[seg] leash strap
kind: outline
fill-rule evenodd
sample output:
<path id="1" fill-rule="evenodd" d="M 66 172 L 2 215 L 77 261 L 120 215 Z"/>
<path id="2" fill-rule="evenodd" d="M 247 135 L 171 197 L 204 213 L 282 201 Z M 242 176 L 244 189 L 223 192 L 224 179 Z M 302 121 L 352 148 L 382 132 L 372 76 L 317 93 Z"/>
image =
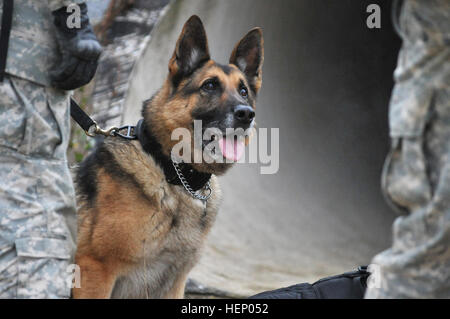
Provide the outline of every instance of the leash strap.
<path id="1" fill-rule="evenodd" d="M 93 137 L 98 135 L 109 136 L 117 136 L 127 140 L 134 140 L 138 138 L 135 132 L 135 127 L 130 125 L 119 127 L 113 127 L 107 130 L 101 129 L 95 121 L 86 113 L 82 109 L 74 99 L 70 97 L 70 112 L 71 116 L 76 123 L 83 129 L 88 136 Z"/>
<path id="2" fill-rule="evenodd" d="M 81 108 L 76 101 L 72 98 L 70 100 L 70 112 L 71 116 L 80 126 L 84 131 L 88 132 L 90 128 L 96 124 Z"/>
<path id="3" fill-rule="evenodd" d="M 5 73 L 9 42 L 10 35 L 12 23 L 13 7 L 13 0 L 3 0 L 3 8 L 1 28 L 0 39 L 0 82 L 3 82 L 4 77 Z"/>

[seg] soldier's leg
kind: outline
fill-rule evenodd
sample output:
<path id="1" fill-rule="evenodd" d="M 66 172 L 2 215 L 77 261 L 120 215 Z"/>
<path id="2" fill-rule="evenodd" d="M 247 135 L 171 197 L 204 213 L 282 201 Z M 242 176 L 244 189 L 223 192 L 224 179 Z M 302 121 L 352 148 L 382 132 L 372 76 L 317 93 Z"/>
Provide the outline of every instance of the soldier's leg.
<path id="1" fill-rule="evenodd" d="M 450 49 L 448 45 L 449 15 L 450 3 L 445 0 L 405 0 L 400 17 L 399 33 L 403 39 L 403 44 L 395 74 L 396 84 L 392 95 L 389 118 L 392 141 L 392 149 L 385 166 L 382 187 L 388 200 L 396 211 L 402 215 L 393 224 L 393 243 L 391 248 L 376 256 L 373 261 L 375 274 L 366 295 L 367 298 L 450 298 L 450 96 L 449 86 L 450 80 Z"/>
<path id="2" fill-rule="evenodd" d="M 68 269 L 74 245 L 65 220 L 67 216 L 75 213 L 74 192 L 65 154 L 69 135 L 69 112 L 67 95 L 62 92 L 50 89 L 13 77 L 7 77 L 0 87 L 0 298 L 62 298 L 70 296 L 70 276 Z"/>
<path id="3" fill-rule="evenodd" d="M 373 263 L 380 272 L 375 274 L 374 283 L 380 285 L 368 289 L 366 298 L 450 298 L 450 103 L 450 89 L 440 89 L 435 92 L 431 110 L 432 118 L 421 141 L 416 146 L 423 146 L 424 163 L 419 156 L 403 157 L 403 164 L 410 167 L 417 166 L 423 166 L 424 178 L 421 182 L 418 173 L 408 179 L 408 173 L 387 184 L 398 184 L 390 188 L 390 193 L 396 203 L 409 211 L 409 215 L 398 217 L 393 226 L 393 244 L 391 248 L 375 257 Z M 424 190 L 425 194 L 429 190 L 430 199 L 421 204 L 422 199 L 413 194 Z M 411 204 L 407 209 L 404 205 L 408 200 Z M 395 173 L 390 170 L 391 177 L 400 172 Z M 398 190 L 402 189 L 407 191 L 402 194 Z M 397 167 L 394 159 L 393 168 Z"/>

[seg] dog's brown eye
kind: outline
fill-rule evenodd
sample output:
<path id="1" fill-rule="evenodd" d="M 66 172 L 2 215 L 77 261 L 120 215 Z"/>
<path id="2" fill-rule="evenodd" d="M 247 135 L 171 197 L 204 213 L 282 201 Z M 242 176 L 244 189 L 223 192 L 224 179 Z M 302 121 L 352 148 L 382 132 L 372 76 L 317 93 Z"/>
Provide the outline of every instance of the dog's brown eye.
<path id="1" fill-rule="evenodd" d="M 212 79 L 211 80 L 207 80 L 202 86 L 202 89 L 206 91 L 212 91 L 216 90 L 218 85 L 216 80 Z"/>
<path id="2" fill-rule="evenodd" d="M 247 88 L 243 87 L 240 89 L 240 95 L 245 98 L 248 96 L 248 92 Z"/>

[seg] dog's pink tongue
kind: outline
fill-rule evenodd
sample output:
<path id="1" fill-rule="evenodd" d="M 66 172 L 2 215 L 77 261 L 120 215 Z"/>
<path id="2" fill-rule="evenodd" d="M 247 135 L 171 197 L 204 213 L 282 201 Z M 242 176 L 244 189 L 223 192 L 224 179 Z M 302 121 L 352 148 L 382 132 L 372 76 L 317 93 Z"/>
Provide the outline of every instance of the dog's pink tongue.
<path id="1" fill-rule="evenodd" d="M 234 139 L 233 137 L 229 138 L 223 137 L 224 138 L 218 141 L 219 145 L 219 146 L 224 157 L 235 162 L 239 161 L 243 154 L 245 149 L 245 146 L 244 141 L 242 141 L 238 139 Z"/>

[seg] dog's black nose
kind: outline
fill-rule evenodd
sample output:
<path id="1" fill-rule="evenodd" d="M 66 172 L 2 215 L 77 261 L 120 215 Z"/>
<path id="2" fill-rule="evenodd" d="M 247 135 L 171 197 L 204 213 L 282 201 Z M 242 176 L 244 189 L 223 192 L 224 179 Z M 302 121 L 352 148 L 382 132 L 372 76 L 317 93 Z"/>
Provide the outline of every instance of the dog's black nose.
<path id="1" fill-rule="evenodd" d="M 239 105 L 235 107 L 234 112 L 234 118 L 244 124 L 250 124 L 254 118 L 255 117 L 255 113 L 253 109 L 249 106 L 245 105 Z"/>

